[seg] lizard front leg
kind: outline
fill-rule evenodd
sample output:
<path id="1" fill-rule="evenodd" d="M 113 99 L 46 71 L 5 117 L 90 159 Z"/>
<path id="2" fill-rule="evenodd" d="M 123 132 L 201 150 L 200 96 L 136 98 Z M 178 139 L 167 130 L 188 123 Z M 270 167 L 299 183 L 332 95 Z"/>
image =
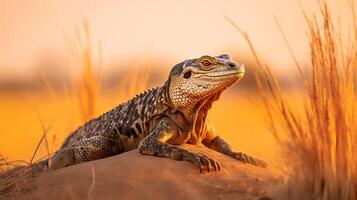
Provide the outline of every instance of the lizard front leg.
<path id="1" fill-rule="evenodd" d="M 258 159 L 246 154 L 241 152 L 237 152 L 233 151 L 229 144 L 221 137 L 218 135 L 210 123 L 206 123 L 206 136 L 204 140 L 202 142 L 205 146 L 209 148 L 219 152 L 246 163 L 261 167 L 265 167 L 268 165 L 265 161 Z"/>
<path id="2" fill-rule="evenodd" d="M 151 155 L 155 156 L 168 158 L 176 160 L 183 160 L 188 161 L 193 163 L 200 168 L 200 172 L 208 171 L 207 172 L 220 170 L 220 165 L 214 160 L 204 155 L 194 153 L 176 146 L 165 143 L 167 141 L 171 138 L 178 136 L 178 128 L 170 119 L 164 118 L 159 123 L 155 129 L 146 137 L 140 142 L 138 149 L 140 153 L 147 155 Z"/>

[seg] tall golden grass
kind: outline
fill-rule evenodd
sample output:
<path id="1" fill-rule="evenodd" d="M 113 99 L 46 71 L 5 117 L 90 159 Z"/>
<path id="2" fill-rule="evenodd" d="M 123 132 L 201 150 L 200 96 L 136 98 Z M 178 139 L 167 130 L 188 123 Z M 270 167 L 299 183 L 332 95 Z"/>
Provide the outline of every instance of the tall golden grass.
<path id="1" fill-rule="evenodd" d="M 283 157 L 286 166 L 290 173 L 288 192 L 288 199 L 352 200 L 357 200 L 357 106 L 357 84 L 356 80 L 357 70 L 357 25 L 353 2 L 351 4 L 353 23 L 353 36 L 347 44 L 343 43 L 340 27 L 334 24 L 328 5 L 325 1 L 319 1 L 319 12 L 312 17 L 304 13 L 308 29 L 311 64 L 303 70 L 286 41 L 287 46 L 301 74 L 301 80 L 304 84 L 305 97 L 303 112 L 298 112 L 296 108 L 287 101 L 272 70 L 260 60 L 247 33 L 240 31 L 247 41 L 256 59 L 257 63 L 264 72 L 264 78 L 257 77 L 257 82 L 260 86 L 261 96 L 271 126 L 271 132 L 282 149 Z M 283 38 L 287 41 L 281 27 L 278 22 Z"/>
<path id="2" fill-rule="evenodd" d="M 65 37 L 65 44 L 68 50 L 70 63 L 72 66 L 74 77 L 67 77 L 71 82 L 63 85 L 63 92 L 70 98 L 72 103 L 71 107 L 75 108 L 75 112 L 70 112 L 66 117 L 71 120 L 74 128 L 85 122 L 96 117 L 101 112 L 107 111 L 99 109 L 104 105 L 100 105 L 101 84 L 100 83 L 100 70 L 102 63 L 102 59 L 100 45 L 98 45 L 98 58 L 94 57 L 96 54 L 93 46 L 88 22 L 83 20 L 82 26 L 76 29 L 76 33 L 74 37 Z M 39 117 L 43 133 L 30 160 L 29 161 L 21 160 L 16 160 L 8 161 L 5 157 L 0 154 L 0 195 L 6 195 L 9 197 L 17 196 L 20 192 L 33 188 L 27 182 L 27 178 L 33 175 L 30 169 L 32 165 L 37 163 L 44 158 L 50 158 L 51 154 L 55 154 L 48 149 L 53 149 L 47 139 L 47 135 L 52 125 L 45 127 L 43 120 Z M 118 77 L 118 87 L 109 93 L 113 93 L 116 99 L 123 101 L 127 100 L 136 94 L 146 89 L 149 76 L 149 68 L 146 66 L 142 72 L 137 69 L 130 70 L 122 77 Z M 48 91 L 48 99 L 60 96 L 62 91 L 56 91 L 46 77 L 42 77 L 44 86 Z M 45 145 L 46 149 L 46 155 L 37 155 L 41 145 Z M 63 104 L 56 108 L 58 111 L 68 104 Z M 80 121 L 76 120 L 77 114 L 80 118 Z M 35 159 L 35 157 L 40 157 L 40 159 Z M 10 171 L 17 167 L 15 171 Z M 79 74 L 75 73 L 79 70 Z M 114 102 L 118 104 L 122 102 Z M 116 105 L 110 105 L 113 107 Z"/>
<path id="3" fill-rule="evenodd" d="M 118 83 L 116 89 L 119 91 L 117 95 L 120 100 L 122 101 L 129 100 L 127 99 L 133 97 L 140 92 L 142 92 L 147 89 L 150 73 L 148 66 L 144 66 L 140 68 L 140 71 L 137 67 L 133 69 L 128 71 L 121 79 Z"/>
<path id="4" fill-rule="evenodd" d="M 97 112 L 97 106 L 99 98 L 100 86 L 100 70 L 102 62 L 101 49 L 99 44 L 98 47 L 98 59 L 95 59 L 94 55 L 94 51 L 91 39 L 91 35 L 88 22 L 85 20 L 83 20 L 82 27 L 76 29 L 76 33 L 75 37 L 66 39 L 66 42 L 71 60 L 70 62 L 75 70 L 80 70 L 79 79 L 75 81 L 72 86 L 75 87 L 70 90 L 73 91 L 79 105 L 79 111 L 83 123 L 95 117 Z"/>
<path id="5" fill-rule="evenodd" d="M 80 70 L 79 79 L 73 80 L 72 86 L 75 88 L 69 88 L 68 90 L 73 92 L 71 94 L 75 102 L 78 102 L 79 106 L 75 105 L 75 107 L 79 108 L 79 112 L 81 119 L 81 123 L 87 122 L 88 120 L 92 119 L 105 110 L 100 110 L 101 105 L 100 101 L 102 92 L 101 91 L 101 75 L 102 59 L 100 42 L 95 49 L 92 40 L 89 25 L 87 21 L 83 19 L 82 27 L 76 29 L 76 34 L 74 38 L 67 37 L 66 42 L 71 60 L 74 70 Z M 147 66 L 141 66 L 140 69 L 134 67 L 129 70 L 122 77 L 118 77 L 118 85 L 109 91 L 110 95 L 119 100 L 120 102 L 116 102 L 117 104 L 133 97 L 138 93 L 143 91 L 147 88 L 150 72 Z M 96 53 L 98 57 L 95 57 Z"/>

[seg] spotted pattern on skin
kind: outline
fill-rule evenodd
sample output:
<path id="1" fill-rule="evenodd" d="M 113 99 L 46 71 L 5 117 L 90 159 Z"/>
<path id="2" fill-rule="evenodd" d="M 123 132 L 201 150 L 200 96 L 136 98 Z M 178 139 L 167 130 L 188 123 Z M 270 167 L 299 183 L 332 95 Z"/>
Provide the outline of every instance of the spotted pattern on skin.
<path id="1" fill-rule="evenodd" d="M 212 106 L 214 101 L 218 100 L 222 92 L 231 85 L 241 79 L 244 73 L 244 67 L 230 59 L 228 55 L 224 54 L 216 57 L 207 56 L 186 60 L 174 66 L 170 72 L 168 80 L 163 86 L 149 90 L 120 105 L 83 125 L 69 135 L 51 160 L 47 162 L 50 170 L 66 167 L 71 165 L 107 157 L 138 148 L 140 153 L 147 155 L 158 156 L 178 160 L 186 160 L 198 166 L 201 172 L 220 171 L 220 166 L 218 162 L 204 155 L 199 155 L 177 146 L 185 143 L 196 144 L 201 142 L 208 147 L 243 162 L 265 167 L 265 162 L 242 153 L 234 152 L 222 138 L 206 124 L 206 118 L 209 110 Z"/>

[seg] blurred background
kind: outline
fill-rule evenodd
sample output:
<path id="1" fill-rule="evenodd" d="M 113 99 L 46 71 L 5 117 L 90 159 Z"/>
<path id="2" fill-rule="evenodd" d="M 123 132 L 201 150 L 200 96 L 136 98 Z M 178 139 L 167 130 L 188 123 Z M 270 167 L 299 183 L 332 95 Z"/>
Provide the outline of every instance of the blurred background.
<path id="1" fill-rule="evenodd" d="M 218 130 L 232 145 L 235 149 L 270 159 L 274 159 L 274 141 L 267 129 L 267 125 L 257 99 L 254 73 L 259 72 L 247 43 L 237 30 L 227 21 L 226 16 L 249 35 L 262 60 L 273 68 L 284 88 L 289 90 L 291 99 L 298 101 L 300 83 L 298 72 L 274 18 L 276 16 L 293 51 L 300 64 L 309 65 L 309 54 L 306 24 L 302 9 L 308 13 L 317 8 L 317 2 L 304 0 L 285 0 L 266 1 L 262 0 L 225 0 L 167 1 L 163 0 L 145 1 L 133 0 L 107 1 L 81 0 L 31 0 L 0 0 L 0 153 L 10 160 L 15 159 L 30 160 L 42 136 L 46 133 L 45 144 L 41 146 L 35 157 L 39 158 L 49 152 L 54 152 L 68 134 L 81 124 L 98 115 L 129 99 L 137 93 L 164 83 L 172 66 L 186 59 L 199 57 L 206 54 L 215 55 L 226 53 L 246 66 L 247 73 L 240 83 L 227 91 L 215 105 L 209 116 Z M 330 0 L 330 7 L 335 14 L 337 23 L 343 28 L 350 24 L 348 1 Z M 349 29 L 342 32 L 349 35 Z"/>

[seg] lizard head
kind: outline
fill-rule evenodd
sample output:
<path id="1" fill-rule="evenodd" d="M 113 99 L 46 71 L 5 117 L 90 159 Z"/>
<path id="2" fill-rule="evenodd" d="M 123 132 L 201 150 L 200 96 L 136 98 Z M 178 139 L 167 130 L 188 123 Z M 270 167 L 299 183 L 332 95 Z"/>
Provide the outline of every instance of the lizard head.
<path id="1" fill-rule="evenodd" d="M 169 84 L 168 91 L 170 99 L 174 107 L 180 109 L 197 103 L 204 99 L 209 98 L 217 94 L 219 94 L 225 89 L 243 77 L 245 71 L 243 65 L 233 62 L 228 55 L 224 54 L 216 57 L 208 56 L 203 56 L 199 58 L 187 60 L 176 65 L 172 69 L 169 76 Z"/>

